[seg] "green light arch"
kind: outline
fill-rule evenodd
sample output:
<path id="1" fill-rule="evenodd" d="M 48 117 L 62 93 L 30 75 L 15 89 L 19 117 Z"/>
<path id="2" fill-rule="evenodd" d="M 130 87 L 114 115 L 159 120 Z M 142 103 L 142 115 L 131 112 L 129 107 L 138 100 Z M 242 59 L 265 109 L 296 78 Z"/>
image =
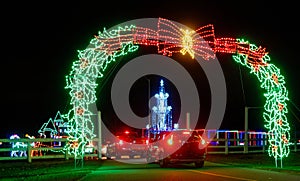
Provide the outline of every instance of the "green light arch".
<path id="1" fill-rule="evenodd" d="M 157 31 L 143 27 L 138 27 L 134 25 L 118 26 L 109 32 L 105 29 L 92 39 L 89 46 L 84 50 L 78 51 L 78 59 L 73 62 L 72 69 L 66 79 L 67 84 L 65 88 L 70 90 L 71 102 L 72 108 L 63 117 L 69 121 L 70 129 L 68 130 L 69 134 L 69 144 L 66 145 L 65 150 L 76 156 L 84 154 L 84 146 L 95 137 L 93 124 L 90 119 L 94 115 L 90 110 L 91 104 L 95 103 L 97 99 L 95 94 L 97 86 L 96 79 L 104 77 L 107 66 L 111 63 L 115 62 L 117 57 L 125 56 L 129 53 L 137 50 L 139 44 L 143 45 L 156 46 L 160 44 Z M 188 53 L 193 57 L 194 53 L 198 53 L 206 59 L 213 57 L 212 53 L 219 52 L 232 53 L 234 61 L 250 69 L 250 73 L 255 75 L 261 84 L 261 88 L 265 90 L 266 104 L 265 102 L 263 117 L 265 121 L 265 128 L 268 129 L 269 156 L 273 156 L 277 160 L 288 156 L 290 152 L 289 148 L 290 130 L 286 115 L 288 112 L 287 108 L 288 92 L 285 86 L 284 77 L 280 74 L 280 70 L 273 64 L 269 63 L 270 57 L 265 53 L 261 61 L 265 63 L 264 67 L 257 64 L 249 63 L 249 55 L 245 50 L 254 52 L 260 51 L 260 47 L 243 40 L 237 38 L 237 43 L 249 45 L 249 48 L 242 51 L 228 51 L 228 47 L 223 47 L 227 44 L 219 44 L 214 40 L 207 40 L 208 44 L 211 45 L 214 51 L 206 52 L 197 47 L 189 47 L 192 43 L 189 35 L 194 33 L 206 39 L 213 37 L 207 34 L 207 30 L 200 33 L 196 30 L 195 32 L 185 31 L 189 33 L 188 36 L 182 32 L 175 32 L 178 34 L 189 38 L 189 40 L 182 40 L 188 44 L 177 45 L 178 41 L 173 41 L 172 36 L 165 39 L 178 47 L 182 48 L 180 52 L 168 49 L 158 49 L 158 53 L 165 55 L 172 55 L 172 53 Z"/>

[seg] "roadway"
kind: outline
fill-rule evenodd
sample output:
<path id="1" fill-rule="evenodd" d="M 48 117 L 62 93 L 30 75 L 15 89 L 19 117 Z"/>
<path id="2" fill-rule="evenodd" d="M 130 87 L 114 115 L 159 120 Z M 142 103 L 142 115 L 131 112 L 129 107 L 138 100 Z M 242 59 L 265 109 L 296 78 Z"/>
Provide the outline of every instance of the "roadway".
<path id="1" fill-rule="evenodd" d="M 300 179 L 300 175 L 295 175 L 267 170 L 263 170 L 222 164 L 214 163 L 206 161 L 203 168 L 195 168 L 193 164 L 185 164 L 171 165 L 167 168 L 160 168 L 158 164 L 144 164 L 145 161 L 142 159 L 125 159 L 121 160 L 104 160 L 102 166 L 95 170 L 89 173 L 80 179 L 81 181 L 104 180 L 119 180 L 123 181 L 132 180 L 154 181 L 159 180 L 203 180 L 210 181 L 208 180 L 219 181 L 226 181 L 241 180 L 245 181 L 264 180 L 280 181 L 284 180 L 295 181 Z"/>

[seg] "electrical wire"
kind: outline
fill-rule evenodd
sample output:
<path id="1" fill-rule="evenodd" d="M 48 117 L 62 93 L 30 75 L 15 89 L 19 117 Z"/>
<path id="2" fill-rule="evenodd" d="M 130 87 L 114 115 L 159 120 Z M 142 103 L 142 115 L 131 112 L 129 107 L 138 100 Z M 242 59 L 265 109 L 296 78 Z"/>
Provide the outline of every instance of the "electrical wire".
<path id="1" fill-rule="evenodd" d="M 289 110 L 297 120 L 299 123 L 300 121 L 300 120 L 297 116 L 292 110 L 293 109 L 289 109 Z"/>
<path id="2" fill-rule="evenodd" d="M 292 102 L 294 101 L 289 100 L 296 109 L 300 112 L 300 109 Z"/>
<path id="3" fill-rule="evenodd" d="M 240 65 L 238 65 L 239 69 L 240 78 L 242 90 L 243 96 L 243 98 L 245 106 L 247 105 L 246 102 L 246 100 L 244 88 L 242 75 Z"/>

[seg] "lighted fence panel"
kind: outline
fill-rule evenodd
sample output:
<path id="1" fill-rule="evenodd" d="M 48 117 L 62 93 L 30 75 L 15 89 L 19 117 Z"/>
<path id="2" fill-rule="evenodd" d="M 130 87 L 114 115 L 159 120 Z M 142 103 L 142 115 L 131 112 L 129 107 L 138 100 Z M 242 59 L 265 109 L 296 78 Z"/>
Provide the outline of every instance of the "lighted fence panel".
<path id="1" fill-rule="evenodd" d="M 74 155 L 70 155 L 65 151 L 62 150 L 65 148 L 61 145 L 65 145 L 68 140 L 65 138 L 45 138 L 27 139 L 22 139 L 15 140 L 9 139 L 0 139 L 0 161 L 5 160 L 26 160 L 30 163 L 32 160 L 45 159 L 67 159 L 74 158 Z M 244 153 L 245 145 L 244 146 L 245 132 L 243 131 L 228 131 L 222 130 L 218 131 L 214 130 L 208 130 L 204 132 L 206 137 L 211 139 L 209 144 L 206 149 L 208 154 L 227 154 Z M 261 132 L 250 131 L 248 134 L 248 153 L 263 153 L 267 151 L 268 143 L 268 137 L 265 132 Z M 101 151 L 99 157 L 98 146 L 99 138 L 93 138 L 94 152 L 88 153 L 85 154 L 85 159 L 105 159 L 102 155 L 103 153 L 104 157 L 106 153 Z M 290 147 L 291 151 L 295 152 L 300 151 L 300 140 L 297 138 L 292 139 L 293 143 Z M 21 148 L 12 148 L 11 145 L 12 142 L 22 142 L 29 146 Z M 26 156 L 22 155 L 17 157 L 11 155 L 11 151 L 22 151 L 26 152 Z M 46 147 L 32 147 L 30 143 L 37 142 L 41 143 Z M 211 136 L 216 136 L 212 139 Z M 106 146 L 103 144 L 102 148 Z"/>

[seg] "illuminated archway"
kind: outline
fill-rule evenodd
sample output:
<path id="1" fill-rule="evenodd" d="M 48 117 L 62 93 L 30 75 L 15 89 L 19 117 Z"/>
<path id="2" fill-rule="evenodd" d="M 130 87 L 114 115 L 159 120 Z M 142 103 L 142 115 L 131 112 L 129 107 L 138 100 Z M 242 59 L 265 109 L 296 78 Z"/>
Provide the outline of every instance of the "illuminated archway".
<path id="1" fill-rule="evenodd" d="M 95 94 L 97 85 L 96 80 L 104 76 L 108 64 L 115 61 L 117 57 L 123 56 L 138 49 L 138 45 L 153 46 L 157 46 L 157 53 L 168 56 L 176 53 L 189 54 L 192 58 L 199 56 L 206 60 L 214 59 L 216 52 L 220 53 L 233 54 L 233 59 L 238 63 L 250 69 L 250 73 L 256 75 L 261 84 L 261 88 L 265 91 L 264 95 L 266 99 L 263 116 L 265 120 L 265 126 L 268 130 L 268 140 L 269 146 L 268 153 L 277 160 L 288 156 L 290 151 L 289 149 L 290 129 L 286 116 L 287 112 L 288 91 L 286 90 L 284 78 L 280 73 L 280 71 L 274 64 L 270 63 L 270 58 L 264 48 L 255 45 L 241 39 L 233 38 L 215 38 L 213 25 L 209 25 L 201 27 L 196 30 L 181 29 L 170 20 L 159 18 L 158 20 L 157 29 L 132 25 L 121 26 L 108 32 L 105 29 L 92 39 L 89 46 L 84 50 L 78 52 L 78 60 L 74 61 L 71 72 L 66 77 L 67 87 L 65 88 L 70 89 L 71 103 L 73 107 L 68 113 L 64 115 L 69 121 L 70 125 L 69 136 L 70 144 L 66 145 L 66 149 L 72 154 L 78 155 L 82 155 L 84 151 L 84 147 L 89 141 L 95 137 L 91 120 L 92 113 L 89 108 L 97 99 Z"/>

